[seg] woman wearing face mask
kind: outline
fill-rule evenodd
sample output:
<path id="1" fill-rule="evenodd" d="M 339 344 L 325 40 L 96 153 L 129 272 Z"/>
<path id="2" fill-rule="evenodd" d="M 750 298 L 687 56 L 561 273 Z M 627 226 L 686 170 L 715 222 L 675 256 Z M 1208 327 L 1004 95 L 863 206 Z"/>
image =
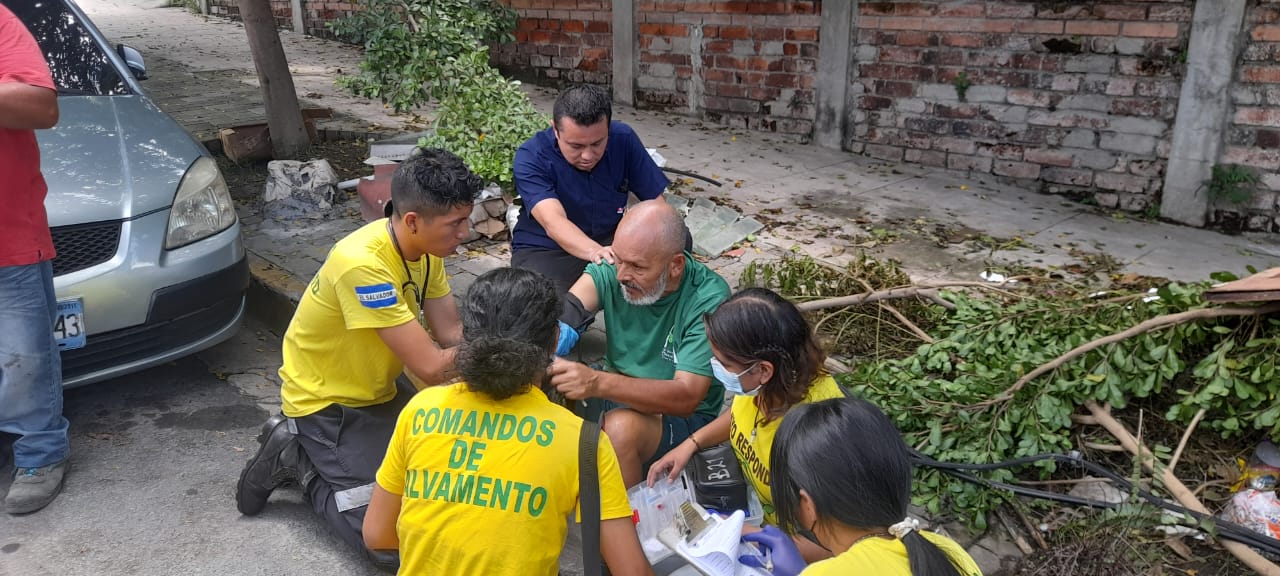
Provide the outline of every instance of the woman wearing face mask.
<path id="1" fill-rule="evenodd" d="M 779 526 L 744 536 L 744 540 L 760 543 L 772 552 L 772 576 L 829 576 L 872 573 L 878 576 L 982 576 L 975 562 L 958 544 L 942 536 L 918 530 L 918 523 L 908 516 L 913 471 L 906 446 L 894 424 L 876 407 L 863 399 L 843 398 L 802 405 L 788 414 L 777 433 L 772 449 L 773 495 Z M 832 553 L 835 557 L 806 566 L 788 533 L 799 534 Z M 753 564 L 754 557 L 744 557 L 743 562 Z"/>
<path id="2" fill-rule="evenodd" d="M 759 497 L 765 513 L 765 523 L 774 523 L 774 508 L 770 496 L 770 453 L 774 435 L 785 413 L 797 404 L 844 396 L 835 381 L 823 368 L 825 356 L 809 326 L 796 306 L 770 290 L 759 288 L 748 288 L 733 295 L 704 319 L 713 356 L 711 363 L 715 378 L 736 394 L 732 407 L 652 465 L 647 476 L 650 485 L 663 475 L 676 479 L 697 450 L 730 441 L 743 470 Z M 810 548 L 806 557 L 820 558 L 825 556 L 820 548 Z"/>

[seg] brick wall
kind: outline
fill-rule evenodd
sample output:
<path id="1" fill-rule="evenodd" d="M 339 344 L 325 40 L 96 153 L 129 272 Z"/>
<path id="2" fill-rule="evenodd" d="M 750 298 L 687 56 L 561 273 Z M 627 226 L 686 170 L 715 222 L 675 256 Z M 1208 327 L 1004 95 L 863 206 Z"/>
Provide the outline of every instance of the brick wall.
<path id="1" fill-rule="evenodd" d="M 807 135 L 811 133 L 814 116 L 814 78 L 818 54 L 817 45 L 821 2 L 709 1 L 677 1 L 641 2 L 637 5 L 640 53 L 636 95 L 637 105 L 705 116 L 708 120 L 745 128 Z"/>
<path id="2" fill-rule="evenodd" d="M 303 16 L 306 33 L 313 36 L 330 38 L 334 35 L 326 28 L 326 23 L 346 17 L 359 8 L 355 0 L 348 1 L 316 0 L 303 0 Z M 293 30 L 291 1 L 287 0 L 270 0 L 277 26 L 282 29 Z M 239 11 L 237 0 L 209 0 L 209 14 L 239 19 Z"/>
<path id="3" fill-rule="evenodd" d="M 1280 231 L 1280 220 L 1276 220 L 1280 186 L 1280 4 L 1263 1 L 1249 7 L 1244 30 L 1245 44 L 1236 67 L 1235 85 L 1232 96 L 1235 109 L 1221 163 L 1246 166 L 1255 171 L 1261 181 L 1250 200 L 1240 205 L 1219 200 L 1212 218 L 1219 224 L 1256 230 Z"/>
<path id="4" fill-rule="evenodd" d="M 506 4 L 516 10 L 518 15 L 515 43 L 493 47 L 493 63 L 511 75 L 558 86 L 568 83 L 586 83 L 607 84 L 611 83 L 612 63 L 612 0 L 506 0 Z"/>
<path id="5" fill-rule="evenodd" d="M 1043 191 L 1091 197 L 1103 206 L 1141 212 L 1157 202 L 1168 153 L 1193 5 L 1190 0 L 1150 0 L 1139 2 L 1039 2 L 930 1 L 862 2 L 852 87 L 857 104 L 850 112 L 854 133 L 847 145 L 854 151 L 880 158 L 1036 181 Z M 956 86 L 969 83 L 963 102 Z"/>

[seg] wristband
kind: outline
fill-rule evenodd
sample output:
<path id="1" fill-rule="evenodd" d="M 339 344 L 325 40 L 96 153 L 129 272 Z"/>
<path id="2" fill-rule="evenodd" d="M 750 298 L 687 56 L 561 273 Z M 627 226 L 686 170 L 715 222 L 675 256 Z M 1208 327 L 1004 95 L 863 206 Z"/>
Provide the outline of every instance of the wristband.
<path id="1" fill-rule="evenodd" d="M 689 438 L 695 445 L 698 450 L 699 451 L 703 450 L 703 448 L 699 442 L 697 440 L 694 434 L 690 434 Z"/>

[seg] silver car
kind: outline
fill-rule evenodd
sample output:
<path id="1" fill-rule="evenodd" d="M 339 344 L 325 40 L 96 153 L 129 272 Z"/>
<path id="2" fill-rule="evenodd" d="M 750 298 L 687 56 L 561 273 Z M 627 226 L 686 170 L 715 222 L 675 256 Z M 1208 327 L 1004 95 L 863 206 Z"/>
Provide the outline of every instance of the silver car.
<path id="1" fill-rule="evenodd" d="M 27 25 L 45 53 L 59 91 L 60 120 L 56 128 L 37 132 L 49 192 L 45 203 L 57 254 L 53 264 L 60 316 L 53 330 L 62 350 L 64 386 L 72 387 L 124 375 L 200 351 L 231 337 L 241 322 L 248 279 L 248 266 L 233 203 L 218 167 L 207 151 L 146 96 L 137 81 L 146 77 L 141 56 L 129 47 L 111 45 L 71 0 L 0 0 Z"/>

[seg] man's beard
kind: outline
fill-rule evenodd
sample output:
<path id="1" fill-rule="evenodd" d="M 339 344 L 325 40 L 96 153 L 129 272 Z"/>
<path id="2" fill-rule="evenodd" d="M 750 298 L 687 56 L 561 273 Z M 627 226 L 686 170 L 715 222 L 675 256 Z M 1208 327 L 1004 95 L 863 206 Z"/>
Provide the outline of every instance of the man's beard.
<path id="1" fill-rule="evenodd" d="M 667 286 L 667 276 L 664 272 L 659 278 L 657 283 L 652 291 L 644 292 L 641 296 L 633 298 L 627 290 L 628 285 L 624 284 L 620 286 L 624 300 L 629 304 L 636 306 L 648 306 L 653 304 L 663 296 Z M 630 287 L 634 288 L 638 288 L 636 284 L 631 284 Z"/>

